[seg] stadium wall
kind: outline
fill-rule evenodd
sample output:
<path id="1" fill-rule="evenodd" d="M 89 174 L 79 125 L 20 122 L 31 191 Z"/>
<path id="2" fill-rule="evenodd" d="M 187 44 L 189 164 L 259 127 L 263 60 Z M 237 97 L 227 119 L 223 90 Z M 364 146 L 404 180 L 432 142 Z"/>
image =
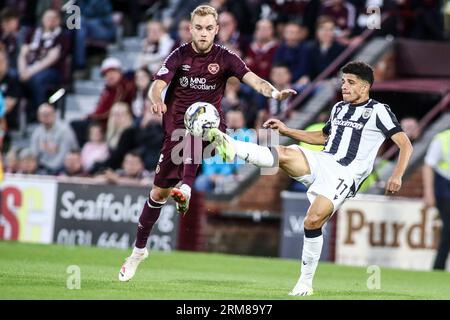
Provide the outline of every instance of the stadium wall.
<path id="1" fill-rule="evenodd" d="M 138 187 L 101 185 L 81 183 L 65 182 L 49 177 L 10 175 L 6 174 L 1 189 L 0 239 L 36 243 L 53 243 L 67 245 L 80 245 L 122 248 L 129 248 L 134 244 L 136 228 L 142 207 L 147 198 L 148 188 Z M 174 203 L 168 203 L 162 211 L 160 217 L 149 238 L 149 247 L 154 250 L 160 250 L 169 251 L 177 248 L 178 238 L 179 217 L 176 212 Z"/>

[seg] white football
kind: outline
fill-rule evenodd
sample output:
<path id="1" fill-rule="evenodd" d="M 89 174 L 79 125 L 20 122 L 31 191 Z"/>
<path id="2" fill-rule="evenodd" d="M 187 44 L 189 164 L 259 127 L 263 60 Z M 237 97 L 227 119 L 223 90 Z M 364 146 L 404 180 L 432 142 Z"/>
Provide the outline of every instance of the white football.
<path id="1" fill-rule="evenodd" d="M 185 128 L 194 136 L 204 138 L 208 130 L 212 128 L 218 128 L 220 123 L 220 118 L 219 114 L 217 110 L 212 104 L 205 102 L 196 102 L 190 106 L 186 111 L 184 116 L 184 120 Z"/>

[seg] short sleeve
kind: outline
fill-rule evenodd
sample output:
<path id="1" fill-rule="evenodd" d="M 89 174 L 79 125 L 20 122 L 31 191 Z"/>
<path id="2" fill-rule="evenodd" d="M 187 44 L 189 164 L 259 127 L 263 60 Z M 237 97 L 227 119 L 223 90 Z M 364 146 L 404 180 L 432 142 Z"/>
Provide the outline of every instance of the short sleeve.
<path id="1" fill-rule="evenodd" d="M 181 61 L 181 53 L 179 49 L 180 48 L 177 48 L 169 54 L 163 63 L 161 67 L 157 73 L 153 76 L 153 80 L 162 80 L 168 84 L 169 83 L 170 83 L 180 65 Z"/>
<path id="2" fill-rule="evenodd" d="M 442 157 L 441 143 L 438 138 L 434 138 L 431 143 L 427 150 L 427 152 L 424 160 L 425 164 L 426 164 L 434 168 L 436 168 L 437 164 L 438 164 Z"/>
<path id="3" fill-rule="evenodd" d="M 328 121 L 326 122 L 324 127 L 322 128 L 322 132 L 327 135 L 330 135 L 331 131 L 331 123 L 333 119 L 333 115 L 335 114 L 336 110 L 336 108 L 339 103 L 338 103 L 334 105 L 330 113 L 330 117 Z"/>
<path id="4" fill-rule="evenodd" d="M 380 129 L 385 137 L 388 138 L 397 133 L 403 131 L 396 117 L 387 105 L 384 105 L 377 109 L 376 120 L 376 125 L 378 129 Z"/>
<path id="5" fill-rule="evenodd" d="M 227 57 L 229 69 L 229 77 L 233 76 L 238 78 L 239 80 L 243 80 L 242 79 L 246 73 L 250 72 L 250 70 L 242 59 L 236 54 L 230 51 L 227 52 Z"/>

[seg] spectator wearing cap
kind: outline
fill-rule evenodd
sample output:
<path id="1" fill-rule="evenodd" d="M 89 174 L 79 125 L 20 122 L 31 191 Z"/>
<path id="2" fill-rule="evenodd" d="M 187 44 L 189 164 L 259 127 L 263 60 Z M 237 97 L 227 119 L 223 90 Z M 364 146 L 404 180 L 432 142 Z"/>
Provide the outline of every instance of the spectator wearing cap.
<path id="1" fill-rule="evenodd" d="M 47 100 L 47 96 L 48 90 L 52 87 L 56 87 L 60 82 L 60 70 L 62 70 L 63 57 L 65 49 L 65 43 L 62 31 L 60 16 L 56 10 L 46 10 L 42 18 L 42 27 L 38 27 L 22 47 L 19 55 L 18 62 L 19 78 L 26 86 L 31 96 L 31 100 L 27 107 L 27 116 L 29 116 L 29 121 L 33 122 L 36 117 L 36 111 L 39 106 Z"/>
<path id="2" fill-rule="evenodd" d="M 39 166 L 44 169 L 50 174 L 56 174 L 62 167 L 64 162 L 64 158 L 68 151 L 73 149 L 77 149 L 78 145 L 74 134 L 70 127 L 64 123 L 57 121 L 56 112 L 53 106 L 47 103 L 43 103 L 38 110 L 38 117 L 40 125 L 33 131 L 31 138 L 31 143 L 30 148 L 37 157 Z"/>
<path id="3" fill-rule="evenodd" d="M 109 57 L 102 62 L 101 69 L 101 73 L 105 80 L 105 87 L 101 94 L 94 111 L 87 115 L 86 119 L 72 121 L 71 125 L 76 134 L 79 145 L 82 147 L 85 143 L 87 139 L 87 132 L 89 125 L 92 121 L 99 121 L 106 129 L 106 123 L 112 106 L 117 102 L 125 102 L 130 105 L 135 95 L 135 87 L 134 82 L 124 78 L 121 63 L 117 58 Z"/>
<path id="4" fill-rule="evenodd" d="M 154 74 L 160 69 L 161 65 L 164 60 L 169 54 L 175 42 L 169 35 L 166 31 L 164 26 L 162 22 L 158 21 L 150 21 L 147 25 L 147 34 L 146 38 L 143 42 L 142 50 L 138 57 L 137 62 L 136 68 L 140 68 L 145 67 L 149 69 L 152 74 Z"/>
<path id="5" fill-rule="evenodd" d="M 113 10 L 111 2 L 108 0 L 79 0 L 75 3 L 80 7 L 81 19 L 81 28 L 76 30 L 75 35 L 74 64 L 76 69 L 84 69 L 86 66 L 86 46 L 87 40 L 103 41 L 107 42 L 111 42 L 115 41 L 116 29 L 113 19 Z"/>

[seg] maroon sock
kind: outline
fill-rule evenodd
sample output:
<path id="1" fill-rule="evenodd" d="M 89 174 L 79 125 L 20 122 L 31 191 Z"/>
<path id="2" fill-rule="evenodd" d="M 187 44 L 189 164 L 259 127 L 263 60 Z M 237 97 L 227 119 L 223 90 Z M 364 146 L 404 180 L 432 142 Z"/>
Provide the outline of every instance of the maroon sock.
<path id="1" fill-rule="evenodd" d="M 147 244 L 147 241 L 153 226 L 159 217 L 161 209 L 164 204 L 153 201 L 150 196 L 146 203 L 145 203 L 140 216 L 137 231 L 135 247 L 140 248 L 145 248 Z"/>
<path id="2" fill-rule="evenodd" d="M 183 175 L 182 183 L 189 185 L 189 187 L 193 188 L 193 186 L 197 173 L 198 170 L 200 166 L 199 164 L 184 164 L 184 168 Z"/>

